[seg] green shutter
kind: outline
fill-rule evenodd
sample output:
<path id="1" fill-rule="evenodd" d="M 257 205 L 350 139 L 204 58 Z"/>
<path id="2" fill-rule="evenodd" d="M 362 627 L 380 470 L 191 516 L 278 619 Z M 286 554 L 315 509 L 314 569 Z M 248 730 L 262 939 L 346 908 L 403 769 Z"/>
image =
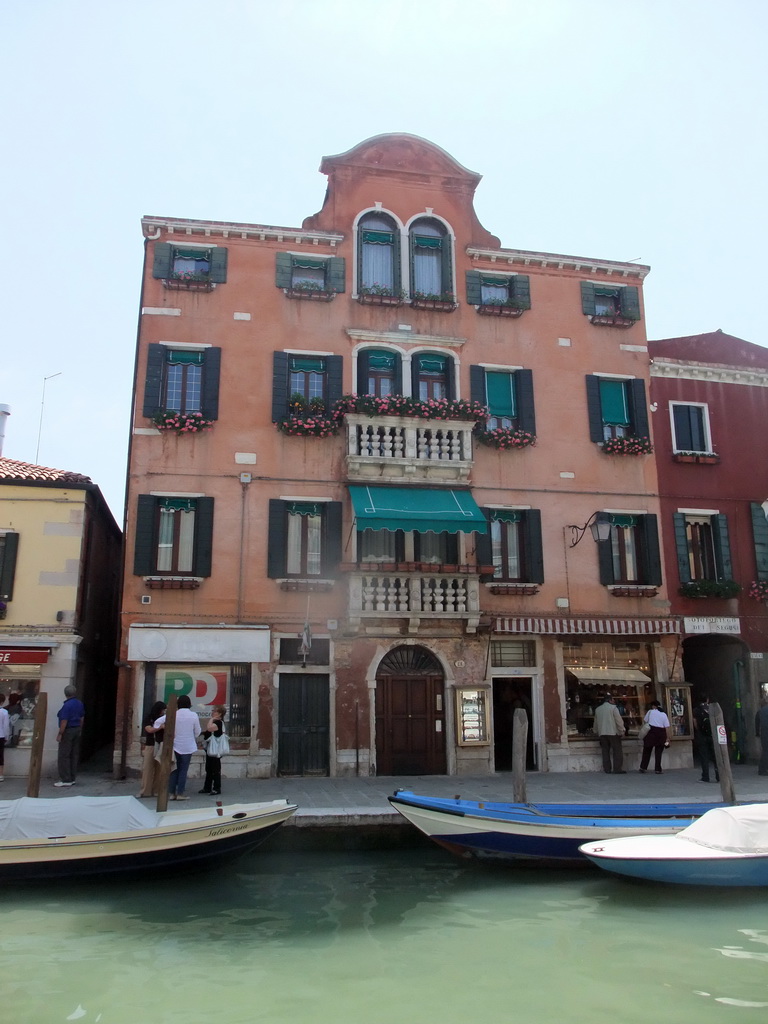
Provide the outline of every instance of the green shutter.
<path id="1" fill-rule="evenodd" d="M 268 556 L 267 575 L 271 578 L 279 578 L 286 575 L 286 546 L 287 540 L 286 517 L 286 502 L 276 499 L 270 499 L 268 514 L 268 543 L 267 552 Z"/>
<path id="2" fill-rule="evenodd" d="M 530 278 L 526 275 L 514 275 L 510 281 L 510 297 L 519 309 L 531 309 L 530 286 Z"/>
<path id="3" fill-rule="evenodd" d="M 640 320 L 640 314 L 639 291 L 636 286 L 625 286 L 618 289 L 620 311 L 622 316 L 635 321 Z"/>
<path id="4" fill-rule="evenodd" d="M 205 350 L 203 366 L 201 404 L 201 411 L 204 418 L 214 420 L 218 419 L 221 355 L 222 350 L 218 347 L 214 347 Z"/>
<path id="5" fill-rule="evenodd" d="M 210 253 L 210 262 L 209 281 L 216 283 L 222 283 L 226 282 L 227 276 L 227 264 L 228 250 L 224 247 L 214 247 Z"/>
<path id="6" fill-rule="evenodd" d="M 477 565 L 485 565 L 489 566 L 493 564 L 492 543 L 490 525 L 492 514 L 492 510 L 487 508 L 480 509 L 489 525 L 485 533 L 474 533 L 475 545 L 475 556 Z"/>
<path id="7" fill-rule="evenodd" d="M 291 254 L 279 252 L 276 255 L 276 275 L 275 282 L 277 287 L 285 289 L 291 287 L 292 281 L 292 270 L 293 264 Z"/>
<path id="8" fill-rule="evenodd" d="M 644 379 L 635 378 L 627 382 L 631 422 L 634 435 L 638 437 L 650 437 L 650 429 Z"/>
<path id="9" fill-rule="evenodd" d="M 357 364 L 357 384 L 356 390 L 359 395 L 369 394 L 368 387 L 369 365 L 369 360 L 372 350 L 364 349 L 358 353 Z"/>
<path id="10" fill-rule="evenodd" d="M 332 257 L 326 261 L 326 290 L 342 294 L 345 290 L 345 259 L 342 257 Z"/>
<path id="11" fill-rule="evenodd" d="M 442 238 L 441 261 L 441 281 L 443 294 L 453 294 L 452 258 L 452 248 L 450 236 L 447 234 Z"/>
<path id="12" fill-rule="evenodd" d="M 514 383 L 517 397 L 517 421 L 519 429 L 535 434 L 536 427 L 532 369 L 520 369 L 515 372 L 515 379 Z"/>
<path id="13" fill-rule="evenodd" d="M 157 505 L 157 500 L 153 495 L 139 494 L 137 502 L 137 510 L 134 555 L 133 575 L 151 575 L 156 569 L 155 533 L 155 517 Z"/>
<path id="14" fill-rule="evenodd" d="M 197 508 L 195 525 L 194 556 L 194 572 L 196 576 L 207 577 L 211 575 L 212 565 L 213 524 L 214 500 L 211 496 L 196 499 Z"/>
<path id="15" fill-rule="evenodd" d="M 325 541 L 322 554 L 323 572 L 327 575 L 333 575 L 342 559 L 342 512 L 343 508 L 341 502 L 327 502 L 325 506 L 324 537 Z"/>
<path id="16" fill-rule="evenodd" d="M 481 289 L 482 283 L 482 275 L 477 271 L 466 271 L 466 300 L 469 305 L 480 305 L 482 301 L 482 293 Z"/>
<path id="17" fill-rule="evenodd" d="M 658 523 L 657 516 L 653 514 L 647 514 L 639 517 L 638 527 L 641 537 L 641 551 L 643 562 L 643 582 L 651 586 L 660 586 L 662 582 L 662 570 L 658 531 Z"/>
<path id="18" fill-rule="evenodd" d="M 598 553 L 599 573 L 600 583 L 605 586 L 614 585 L 615 581 L 613 565 L 612 544 L 612 538 L 597 543 Z"/>
<path id="19" fill-rule="evenodd" d="M 596 315 L 595 294 L 595 285 L 591 282 L 581 282 L 581 290 L 582 310 L 585 315 Z"/>
<path id="20" fill-rule="evenodd" d="M 451 358 L 446 358 L 445 363 L 446 385 L 446 395 L 449 400 L 453 400 L 456 394 L 455 381 L 455 361 Z"/>
<path id="21" fill-rule="evenodd" d="M 712 517 L 715 552 L 719 578 L 725 580 L 733 580 L 733 570 L 729 538 L 727 516 L 723 514 L 718 514 Z"/>
<path id="22" fill-rule="evenodd" d="M 273 352 L 273 381 L 272 404 L 272 421 L 276 423 L 285 419 L 288 415 L 288 391 L 289 373 L 288 369 L 289 357 L 286 352 Z"/>
<path id="23" fill-rule="evenodd" d="M 164 408 L 163 383 L 164 368 L 166 357 L 166 347 L 158 344 L 150 344 L 148 347 L 146 377 L 145 375 L 143 406 L 142 415 L 151 418 Z"/>
<path id="24" fill-rule="evenodd" d="M 327 394 L 326 396 L 328 413 L 332 409 L 333 405 L 342 397 L 343 391 L 343 356 L 326 356 L 327 382 Z"/>
<path id="25" fill-rule="evenodd" d="M 166 243 L 156 242 L 154 246 L 153 263 L 153 278 L 160 279 L 167 279 L 171 278 L 173 257 L 173 245 Z"/>
<path id="26" fill-rule="evenodd" d="M 485 390 L 485 371 L 484 367 L 477 365 L 470 365 L 470 397 L 471 401 L 478 402 L 483 405 L 487 405 L 487 400 Z"/>
<path id="27" fill-rule="evenodd" d="M 541 512 L 537 509 L 531 509 L 523 512 L 522 524 L 524 551 L 524 563 L 526 570 L 526 582 L 533 583 L 544 583 L 543 553 L 541 529 Z"/>
<path id="28" fill-rule="evenodd" d="M 10 531 L 5 533 L 0 564 L 0 599 L 7 601 L 12 600 L 19 539 L 19 533 Z"/>
<path id="29" fill-rule="evenodd" d="M 756 577 L 758 581 L 768 581 L 768 521 L 761 505 L 754 502 L 750 504 L 753 534 L 756 570 Z"/>
<path id="30" fill-rule="evenodd" d="M 603 424 L 601 412 L 600 391 L 600 378 L 594 375 L 586 375 L 586 384 L 590 440 L 595 443 L 599 443 L 604 440 L 603 433 Z"/>
<path id="31" fill-rule="evenodd" d="M 684 514 L 680 513 L 673 513 L 673 520 L 674 533 L 678 565 L 678 575 L 681 583 L 691 582 L 691 578 L 686 525 L 686 518 Z"/>

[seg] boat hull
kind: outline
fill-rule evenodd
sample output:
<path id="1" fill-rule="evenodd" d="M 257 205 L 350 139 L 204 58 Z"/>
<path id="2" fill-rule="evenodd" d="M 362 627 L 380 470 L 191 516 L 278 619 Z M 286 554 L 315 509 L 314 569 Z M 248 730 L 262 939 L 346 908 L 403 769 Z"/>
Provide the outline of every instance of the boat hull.
<path id="1" fill-rule="evenodd" d="M 517 863 L 574 865 L 587 863 L 579 848 L 585 843 L 595 840 L 647 834 L 665 834 L 685 828 L 712 805 L 679 804 L 655 805 L 577 805 L 481 804 L 469 801 L 424 797 L 402 791 L 389 798 L 391 805 L 425 835 L 454 854 L 466 858 Z"/>
<path id="2" fill-rule="evenodd" d="M 618 876 L 652 882 L 682 885 L 736 887 L 751 887 L 768 886 L 768 857 L 764 854 L 749 855 L 717 851 L 683 842 L 680 838 L 670 835 L 660 837 L 642 836 L 608 842 L 591 842 L 582 847 L 582 854 L 600 869 Z"/>
<path id="3" fill-rule="evenodd" d="M 261 844 L 296 811 L 297 807 L 282 800 L 267 803 L 232 805 L 222 808 L 222 813 L 194 811 L 167 812 L 158 826 L 149 829 L 114 833 L 64 836 L 41 839 L 18 839 L 0 842 L 0 878 L 18 880 L 54 879 L 152 873 L 179 869 L 206 869 L 245 853 Z"/>

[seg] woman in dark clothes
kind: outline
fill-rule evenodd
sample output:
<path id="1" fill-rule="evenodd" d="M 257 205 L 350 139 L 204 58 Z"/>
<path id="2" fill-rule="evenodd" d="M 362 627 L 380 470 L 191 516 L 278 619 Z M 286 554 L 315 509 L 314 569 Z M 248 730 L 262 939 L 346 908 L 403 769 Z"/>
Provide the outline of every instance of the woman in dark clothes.
<path id="1" fill-rule="evenodd" d="M 204 794 L 217 795 L 221 794 L 221 757 L 211 755 L 206 747 L 205 766 L 205 778 L 204 785 L 200 792 Z M 212 736 L 220 737 L 224 732 L 223 720 L 226 709 L 222 706 L 215 706 L 212 711 L 211 718 L 206 722 L 202 737 L 205 743 Z"/>

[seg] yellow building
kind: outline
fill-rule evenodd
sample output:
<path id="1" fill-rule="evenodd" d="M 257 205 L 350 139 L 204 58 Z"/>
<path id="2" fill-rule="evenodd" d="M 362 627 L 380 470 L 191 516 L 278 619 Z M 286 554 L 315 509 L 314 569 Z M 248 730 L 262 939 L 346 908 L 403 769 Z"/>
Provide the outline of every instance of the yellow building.
<path id="1" fill-rule="evenodd" d="M 82 754 L 86 757 L 112 738 L 115 685 L 115 652 L 121 533 L 98 488 L 87 476 L 0 458 L 0 692 L 4 692 L 12 723 L 12 735 L 6 744 L 5 775 L 24 776 L 28 773 L 34 711 L 39 693 L 47 693 L 49 711 L 45 739 L 43 775 L 55 774 L 57 711 L 62 704 L 64 687 L 72 682 L 86 707 Z"/>

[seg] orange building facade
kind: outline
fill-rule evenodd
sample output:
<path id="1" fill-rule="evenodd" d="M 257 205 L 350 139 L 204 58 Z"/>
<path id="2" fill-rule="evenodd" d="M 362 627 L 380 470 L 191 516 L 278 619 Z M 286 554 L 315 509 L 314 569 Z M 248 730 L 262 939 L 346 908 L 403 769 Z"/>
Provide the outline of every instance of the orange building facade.
<path id="1" fill-rule="evenodd" d="M 210 704 L 226 704 L 233 751 L 224 775 L 477 774 L 511 768 L 513 710 L 528 711 L 528 768 L 541 770 L 589 770 L 602 765 L 591 723 L 598 694 L 613 692 L 625 721 L 627 756 L 637 753 L 636 733 L 649 699 L 679 697 L 679 620 L 671 616 L 662 572 L 658 488 L 648 413 L 649 364 L 641 292 L 647 266 L 506 248 L 477 221 L 472 200 L 480 178 L 438 147 L 414 136 L 386 134 L 321 162 L 329 183 L 322 209 L 297 228 L 144 217 L 146 243 L 130 459 L 116 759 L 124 769 L 139 765 L 140 719 L 155 699 L 186 692 L 201 715 Z M 666 764 L 691 764 L 689 724 L 682 716 Z"/>

